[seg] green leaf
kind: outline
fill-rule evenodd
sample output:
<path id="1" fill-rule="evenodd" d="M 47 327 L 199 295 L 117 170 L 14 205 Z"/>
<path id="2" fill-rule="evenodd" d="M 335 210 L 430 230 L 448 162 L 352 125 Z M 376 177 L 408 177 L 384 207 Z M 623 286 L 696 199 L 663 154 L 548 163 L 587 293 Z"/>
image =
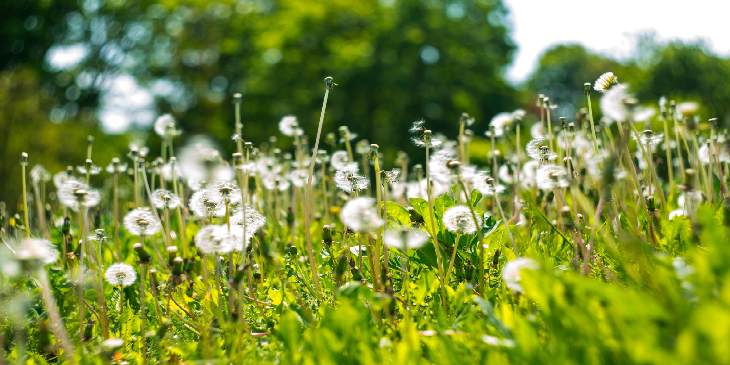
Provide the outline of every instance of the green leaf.
<path id="1" fill-rule="evenodd" d="M 392 201 L 385 201 L 385 207 L 386 215 L 398 224 L 403 226 L 410 227 L 411 223 L 410 220 L 410 216 L 407 210 L 397 203 Z"/>

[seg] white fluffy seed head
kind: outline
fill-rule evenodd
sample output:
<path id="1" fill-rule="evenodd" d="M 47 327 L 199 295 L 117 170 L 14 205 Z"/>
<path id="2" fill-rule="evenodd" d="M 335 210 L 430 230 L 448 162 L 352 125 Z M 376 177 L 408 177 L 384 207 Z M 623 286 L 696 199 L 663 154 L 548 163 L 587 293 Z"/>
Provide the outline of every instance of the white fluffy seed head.
<path id="1" fill-rule="evenodd" d="M 151 197 L 151 201 L 153 206 L 158 209 L 176 209 L 180 204 L 180 198 L 172 192 L 168 190 L 164 189 L 157 189 L 152 193 Z"/>
<path id="2" fill-rule="evenodd" d="M 225 254 L 231 252 L 240 242 L 243 248 L 242 242 L 243 238 L 235 234 L 233 230 L 229 231 L 226 225 L 209 225 L 200 229 L 195 236 L 195 244 L 199 251 L 208 255 Z"/>
<path id="3" fill-rule="evenodd" d="M 384 242 L 387 246 L 401 250 L 416 249 L 420 248 L 427 242 L 429 237 L 427 233 L 421 229 L 393 228 L 395 229 L 389 229 L 384 232 L 383 239 Z"/>
<path id="4" fill-rule="evenodd" d="M 221 217 L 225 215 L 225 204 L 222 196 L 214 189 L 202 189 L 195 192 L 190 198 L 189 205 L 190 210 L 198 217 L 204 218 L 217 217 Z"/>
<path id="5" fill-rule="evenodd" d="M 452 233 L 465 234 L 472 234 L 476 232 L 478 228 L 477 223 L 481 224 L 481 222 L 475 222 L 470 210 L 467 206 L 462 205 L 459 205 L 448 208 L 443 215 L 443 222 L 446 228 Z M 480 220 L 478 216 L 476 220 Z"/>
<path id="6" fill-rule="evenodd" d="M 66 207 L 76 211 L 80 208 L 89 208 L 98 205 L 101 199 L 101 195 L 97 190 L 93 189 L 87 184 L 72 177 L 65 178 L 57 192 L 59 201 Z"/>
<path id="7" fill-rule="evenodd" d="M 154 129 L 155 133 L 162 137 L 171 137 L 176 135 L 179 133 L 176 129 L 176 122 L 172 115 L 168 114 L 164 114 L 157 118 L 154 124 Z"/>
<path id="8" fill-rule="evenodd" d="M 292 115 L 286 115 L 280 120 L 278 126 L 281 133 L 287 136 L 293 137 L 294 136 L 299 136 L 303 134 L 303 132 L 298 123 L 297 117 Z"/>
<path id="9" fill-rule="evenodd" d="M 347 227 L 357 232 L 371 232 L 382 226 L 384 222 L 379 215 L 375 206 L 375 201 L 373 198 L 359 197 L 350 200 L 345 204 L 340 213 L 340 218 Z"/>
<path id="10" fill-rule="evenodd" d="M 140 207 L 132 210 L 125 215 L 123 222 L 126 230 L 130 233 L 140 236 L 144 235 L 145 236 L 152 235 L 160 231 L 162 227 L 159 220 L 150 208 L 144 207 Z"/>
<path id="11" fill-rule="evenodd" d="M 502 277 L 507 287 L 515 292 L 521 293 L 524 289 L 521 285 L 521 277 L 520 272 L 525 269 L 536 270 L 540 267 L 537 262 L 530 258 L 520 257 L 508 262 L 504 267 L 502 274 Z"/>
<path id="12" fill-rule="evenodd" d="M 105 273 L 105 279 L 110 285 L 122 287 L 126 287 L 130 286 L 135 283 L 137 277 L 136 273 L 134 269 L 131 265 L 124 263 L 117 263 L 108 267 Z"/>
<path id="13" fill-rule="evenodd" d="M 594 84 L 594 90 L 599 92 L 604 93 L 610 89 L 614 85 L 618 84 L 618 77 L 612 72 L 605 72 L 597 78 Z"/>
<path id="14" fill-rule="evenodd" d="M 563 166 L 551 164 L 541 166 L 537 169 L 535 178 L 537 186 L 539 189 L 547 191 L 559 188 L 567 188 L 570 184 L 568 172 Z"/>
<path id="15" fill-rule="evenodd" d="M 46 265 L 54 263 L 58 257 L 58 251 L 48 240 L 40 238 L 28 238 L 20 241 L 13 249 L 18 260 L 28 262 Z"/>

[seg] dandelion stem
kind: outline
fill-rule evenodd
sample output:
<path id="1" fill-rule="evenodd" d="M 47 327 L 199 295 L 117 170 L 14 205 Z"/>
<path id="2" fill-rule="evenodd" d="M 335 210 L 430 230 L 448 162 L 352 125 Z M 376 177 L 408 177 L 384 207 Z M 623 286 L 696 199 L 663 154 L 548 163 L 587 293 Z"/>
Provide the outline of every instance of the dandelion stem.
<path id="1" fill-rule="evenodd" d="M 30 238 L 30 225 L 28 205 L 27 198 L 27 178 L 26 169 L 28 162 L 28 154 L 24 152 L 21 155 L 21 165 L 22 195 L 22 199 L 24 219 L 23 225 L 25 233 L 26 238 Z"/>
<path id="2" fill-rule="evenodd" d="M 41 290 L 41 297 L 49 317 L 52 330 L 64 351 L 64 356 L 69 363 L 75 363 L 74 354 L 75 350 L 67 333 L 54 296 L 53 295 L 51 287 L 45 268 L 41 268 L 38 272 L 38 276 L 39 286 Z"/>
<path id="3" fill-rule="evenodd" d="M 591 129 L 594 154 L 598 152 L 597 143 L 597 138 L 595 130 L 594 118 L 593 117 L 591 97 L 591 91 L 590 93 L 591 83 L 584 83 L 584 89 L 588 111 L 588 117 Z"/>
<path id="4" fill-rule="evenodd" d="M 313 197 L 312 184 L 315 164 L 314 162 L 317 155 L 329 94 L 334 85 L 332 77 L 325 77 L 325 90 L 318 126 L 317 132 L 310 162 L 305 193 L 305 215 L 304 213 L 305 222 L 304 227 L 307 252 L 310 263 L 313 283 L 318 294 L 321 291 L 317 263 L 313 250 L 313 246 L 311 234 L 312 212 L 312 203 Z"/>

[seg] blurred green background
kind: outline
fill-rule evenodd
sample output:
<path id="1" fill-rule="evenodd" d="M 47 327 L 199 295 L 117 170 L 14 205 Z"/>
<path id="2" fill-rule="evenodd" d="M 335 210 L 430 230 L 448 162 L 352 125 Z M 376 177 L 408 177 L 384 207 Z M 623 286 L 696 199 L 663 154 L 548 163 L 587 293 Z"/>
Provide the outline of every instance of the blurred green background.
<path id="1" fill-rule="evenodd" d="M 84 161 L 86 135 L 96 136 L 95 163 L 105 166 L 113 156 L 124 156 L 129 141 L 140 140 L 156 151 L 160 140 L 146 133 L 157 114 L 173 113 L 187 137 L 202 133 L 212 135 L 228 153 L 233 124 L 232 93 L 244 93 L 244 137 L 258 144 L 277 132 L 277 122 L 285 114 L 295 114 L 310 136 L 315 128 L 323 91 L 322 77 L 332 75 L 338 84 L 330 100 L 324 131 L 334 131 L 341 124 L 382 147 L 389 158 L 399 149 L 411 150 L 406 130 L 411 122 L 424 117 L 432 129 L 453 136 L 460 113 L 466 111 L 476 118 L 475 134 L 482 135 L 492 115 L 520 107 L 530 110 L 537 92 L 548 94 L 559 106 L 558 115 L 571 118 L 582 105 L 582 84 L 610 69 L 629 82 L 642 101 L 653 101 L 662 96 L 701 101 L 707 114 L 720 117 L 726 126 L 730 109 L 730 61 L 711 53 L 702 43 L 658 43 L 648 36 L 641 40 L 635 56 L 620 61 L 596 54 L 579 45 L 560 45 L 545 51 L 535 72 L 522 84 L 509 83 L 504 75 L 517 46 L 512 40 L 506 6 L 499 0 L 361 0 L 298 1 L 294 0 L 165 0 L 161 1 L 87 0 L 0 1 L 0 128 L 0 199 L 15 205 L 19 188 L 19 156 L 22 150 L 30 154 L 31 166 L 39 162 L 53 172 Z"/>

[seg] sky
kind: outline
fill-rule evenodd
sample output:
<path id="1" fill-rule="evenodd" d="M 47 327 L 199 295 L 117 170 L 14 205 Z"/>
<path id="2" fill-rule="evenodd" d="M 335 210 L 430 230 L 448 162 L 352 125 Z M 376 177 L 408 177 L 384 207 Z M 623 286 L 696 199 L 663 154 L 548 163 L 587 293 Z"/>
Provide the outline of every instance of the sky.
<path id="1" fill-rule="evenodd" d="M 510 11 L 513 39 L 518 47 L 513 64 L 508 69 L 508 78 L 515 83 L 525 80 L 534 68 L 542 52 L 553 45 L 569 42 L 576 42 L 600 53 L 619 58 L 624 58 L 629 55 L 634 47 L 637 34 L 653 32 L 660 42 L 674 39 L 691 40 L 704 39 L 712 51 L 730 57 L 730 24 L 727 19 L 730 14 L 730 0 L 574 0 L 504 0 Z"/>

